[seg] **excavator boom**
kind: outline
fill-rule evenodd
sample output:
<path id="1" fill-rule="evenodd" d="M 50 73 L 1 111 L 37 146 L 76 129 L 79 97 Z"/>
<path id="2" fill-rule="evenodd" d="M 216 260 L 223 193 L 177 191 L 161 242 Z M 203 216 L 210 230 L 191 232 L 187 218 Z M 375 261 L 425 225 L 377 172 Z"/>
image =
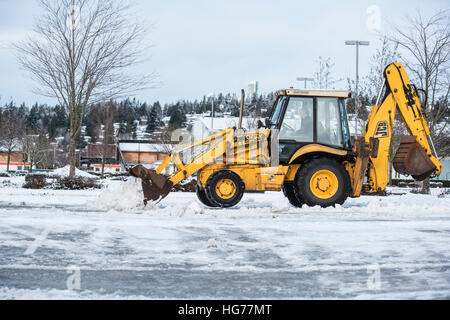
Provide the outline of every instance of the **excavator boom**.
<path id="1" fill-rule="evenodd" d="M 411 83 L 401 63 L 392 63 L 385 68 L 385 94 L 381 103 L 374 106 L 369 116 L 363 138 L 368 147 L 371 139 L 376 139 L 376 150 L 367 150 L 365 157 L 368 158 L 368 181 L 364 191 L 369 193 L 378 192 L 384 190 L 388 182 L 388 173 L 389 157 L 395 114 L 398 111 L 410 135 L 403 138 L 393 160 L 393 164 L 396 171 L 402 174 L 411 175 L 417 180 L 422 180 L 428 177 L 439 175 L 442 170 L 442 164 L 436 157 L 430 136 L 430 132 L 421 106 L 419 97 L 415 88 Z M 353 196 L 358 196 L 361 190 L 353 190 Z M 358 160 L 363 163 L 364 156 L 361 152 Z"/>

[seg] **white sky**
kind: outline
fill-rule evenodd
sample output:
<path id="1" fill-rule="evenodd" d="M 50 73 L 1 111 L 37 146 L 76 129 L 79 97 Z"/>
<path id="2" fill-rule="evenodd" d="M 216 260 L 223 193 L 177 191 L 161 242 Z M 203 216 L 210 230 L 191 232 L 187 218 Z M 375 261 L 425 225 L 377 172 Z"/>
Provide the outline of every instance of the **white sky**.
<path id="1" fill-rule="evenodd" d="M 163 103 L 174 102 L 180 99 L 195 99 L 212 92 L 238 92 L 242 88 L 247 89 L 248 81 L 259 80 L 260 92 L 264 93 L 291 86 L 303 87 L 303 83 L 295 81 L 297 76 L 313 76 L 318 56 L 330 57 L 335 61 L 334 78 L 355 78 L 355 47 L 344 46 L 345 40 L 366 40 L 371 42 L 370 47 L 360 47 L 360 77 L 368 71 L 368 60 L 376 48 L 378 35 L 367 27 L 367 21 L 370 17 L 366 8 L 375 4 L 381 11 L 381 31 L 386 31 L 391 23 L 402 23 L 407 15 L 414 15 L 417 9 L 424 15 L 430 15 L 441 9 L 450 8 L 449 0 L 431 0 L 427 1 L 409 0 L 383 1 L 327 1 L 323 0 L 307 1 L 225 0 L 221 1 L 203 0 L 179 0 L 163 1 L 133 0 L 134 10 L 138 16 L 144 17 L 155 26 L 146 39 L 152 46 L 148 55 L 152 58 L 140 70 L 158 73 L 161 84 L 158 88 L 145 91 L 136 96 L 142 101 L 153 102 L 158 100 Z M 22 39 L 33 27 L 33 19 L 39 15 L 40 9 L 34 0 L 0 0 L 0 101 L 2 105 L 12 99 L 17 103 L 24 101 L 29 105 L 35 101 L 51 103 L 56 102 L 32 93 L 33 84 L 19 67 L 9 46 L 8 42 Z M 346 81 L 342 81 L 335 89 L 346 89 Z"/>

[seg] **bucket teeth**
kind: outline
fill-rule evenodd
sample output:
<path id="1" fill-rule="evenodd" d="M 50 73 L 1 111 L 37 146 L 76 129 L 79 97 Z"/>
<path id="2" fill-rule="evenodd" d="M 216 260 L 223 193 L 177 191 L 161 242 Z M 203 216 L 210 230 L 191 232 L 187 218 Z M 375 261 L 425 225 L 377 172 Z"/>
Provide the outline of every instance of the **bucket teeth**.
<path id="1" fill-rule="evenodd" d="M 401 174 L 407 175 L 411 175 L 417 180 L 423 180 L 431 175 L 436 168 L 422 147 L 416 140 L 415 136 L 409 136 L 402 139 L 396 153 L 393 161 L 393 165 L 396 171 Z"/>
<path id="2" fill-rule="evenodd" d="M 157 174 L 155 170 L 148 169 L 140 165 L 138 165 L 130 169 L 130 174 L 136 177 L 141 178 L 142 187 L 144 195 L 144 205 L 151 201 L 154 202 L 158 202 L 169 194 L 172 188 L 173 183 L 163 175 Z"/>

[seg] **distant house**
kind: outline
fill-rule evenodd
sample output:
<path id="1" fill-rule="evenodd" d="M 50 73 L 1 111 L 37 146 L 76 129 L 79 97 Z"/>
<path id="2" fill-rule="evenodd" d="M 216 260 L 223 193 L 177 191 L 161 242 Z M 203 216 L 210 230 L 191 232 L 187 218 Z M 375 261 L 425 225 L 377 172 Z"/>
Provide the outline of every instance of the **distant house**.
<path id="1" fill-rule="evenodd" d="M 139 164 L 141 164 L 149 168 L 156 168 L 169 154 L 173 147 L 172 145 L 163 144 L 159 143 L 153 143 L 148 141 L 142 140 L 119 140 L 118 145 L 118 152 L 119 160 L 123 161 L 127 169 Z M 168 168 L 166 173 L 172 172 L 172 168 Z"/>
<path id="2" fill-rule="evenodd" d="M 104 172 L 107 173 L 115 173 L 123 171 L 122 165 L 118 164 L 105 164 L 104 167 Z M 89 168 L 92 171 L 99 173 L 101 172 L 102 164 L 100 163 L 94 163 L 96 164 L 91 164 Z"/>
<path id="3" fill-rule="evenodd" d="M 85 155 L 81 156 L 80 162 L 82 169 L 90 171 L 101 172 L 101 167 L 103 152 L 103 144 L 87 144 Z M 118 172 L 122 171 L 122 167 L 120 163 L 117 150 L 117 146 L 114 144 L 110 144 L 106 146 L 105 157 L 105 168 L 104 172 Z"/>
<path id="4" fill-rule="evenodd" d="M 16 171 L 29 170 L 30 164 L 31 163 L 25 162 L 24 161 L 24 154 L 21 152 L 17 151 L 13 151 L 10 155 L 10 159 L 9 168 L 10 171 Z M 0 170 L 7 170 L 8 166 L 8 154 L 7 150 L 1 149 L 0 150 Z"/>
<path id="5" fill-rule="evenodd" d="M 86 157 L 89 158 L 102 158 L 103 150 L 103 145 L 101 144 L 88 144 L 87 146 Z M 106 146 L 105 157 L 107 159 L 116 159 L 117 157 L 116 152 L 117 154 L 117 148 L 115 144 L 110 144 Z"/>

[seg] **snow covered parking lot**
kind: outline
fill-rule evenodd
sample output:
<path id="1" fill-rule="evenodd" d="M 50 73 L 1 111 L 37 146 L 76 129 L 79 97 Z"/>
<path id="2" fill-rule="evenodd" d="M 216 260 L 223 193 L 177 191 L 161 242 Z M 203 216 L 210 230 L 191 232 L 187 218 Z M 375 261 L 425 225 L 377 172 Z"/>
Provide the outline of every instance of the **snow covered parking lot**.
<path id="1" fill-rule="evenodd" d="M 411 194 L 349 199 L 343 206 L 323 209 L 318 207 L 297 209 L 289 206 L 282 193 L 246 194 L 238 207 L 227 209 L 211 209 L 203 207 L 192 193 L 172 193 L 156 206 L 144 208 L 136 205 L 140 198 L 132 196 L 136 190 L 132 181 L 127 181 L 129 188 L 125 190 L 120 182 L 109 181 L 110 191 L 23 190 L 11 177 L 9 183 L 0 182 L 0 245 L 0 299 L 41 298 L 45 299 L 162 298 L 263 298 L 287 299 L 308 298 L 370 298 L 379 299 L 415 298 L 450 299 L 450 196 L 438 196 L 439 190 L 428 196 Z"/>

